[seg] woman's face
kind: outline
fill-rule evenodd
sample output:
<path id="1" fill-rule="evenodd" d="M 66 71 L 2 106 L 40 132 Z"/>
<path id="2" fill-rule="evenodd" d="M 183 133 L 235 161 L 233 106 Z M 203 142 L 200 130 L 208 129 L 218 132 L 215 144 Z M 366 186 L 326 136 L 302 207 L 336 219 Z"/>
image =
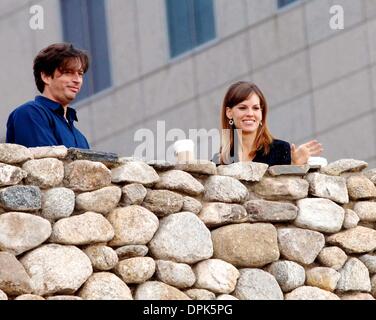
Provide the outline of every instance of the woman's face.
<path id="1" fill-rule="evenodd" d="M 236 128 L 241 130 L 245 133 L 253 133 L 257 131 L 262 120 L 262 110 L 260 104 L 260 99 L 257 94 L 251 93 L 247 98 L 247 99 L 241 102 L 237 105 L 232 108 L 226 107 L 226 115 L 229 119 L 233 119 Z"/>

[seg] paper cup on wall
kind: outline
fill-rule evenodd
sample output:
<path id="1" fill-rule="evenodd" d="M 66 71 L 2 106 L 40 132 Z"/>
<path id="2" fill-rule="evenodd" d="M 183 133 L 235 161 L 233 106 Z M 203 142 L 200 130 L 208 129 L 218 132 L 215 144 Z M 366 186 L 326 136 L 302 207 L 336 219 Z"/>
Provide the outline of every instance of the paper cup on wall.
<path id="1" fill-rule="evenodd" d="M 177 161 L 178 162 L 188 162 L 194 160 L 194 143 L 193 141 L 189 139 L 184 139 L 186 140 L 179 140 L 174 143 L 174 149 Z"/>

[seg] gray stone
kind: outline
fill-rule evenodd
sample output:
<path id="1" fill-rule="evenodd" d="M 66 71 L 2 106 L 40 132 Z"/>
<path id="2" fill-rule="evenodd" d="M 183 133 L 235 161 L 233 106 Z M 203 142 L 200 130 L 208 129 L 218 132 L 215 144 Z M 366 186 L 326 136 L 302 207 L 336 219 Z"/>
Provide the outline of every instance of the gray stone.
<path id="1" fill-rule="evenodd" d="M 275 228 L 272 224 L 260 223 L 251 224 L 247 223 L 243 223 L 241 224 L 235 224 L 222 227 L 211 231 L 214 250 L 213 258 L 221 259 L 238 267 L 262 267 L 267 264 L 279 259 L 279 252 L 277 240 L 277 233 Z"/>
<path id="2" fill-rule="evenodd" d="M 376 187 L 374 183 L 370 181 L 367 177 L 359 175 L 355 175 L 357 176 L 351 176 L 347 178 L 347 186 L 349 195 L 352 200 L 358 200 L 376 198 Z"/>
<path id="3" fill-rule="evenodd" d="M 316 258 L 319 253 L 325 245 L 325 238 L 321 233 L 314 231 L 296 228 L 287 227 L 283 227 L 278 229 L 278 238 L 279 248 L 282 256 L 289 260 L 295 261 L 301 264 L 307 265 L 312 263 Z"/>
<path id="4" fill-rule="evenodd" d="M 341 276 L 338 282 L 337 286 L 337 290 L 342 291 L 362 291 L 371 292 L 371 284 L 368 269 L 359 259 L 355 258 L 349 258 L 349 259 L 341 270 L 339 270 Z"/>
<path id="5" fill-rule="evenodd" d="M 11 186 L 0 190 L 0 205 L 4 208 L 9 210 L 22 211 L 33 211 L 37 210 L 41 208 L 41 192 L 39 188 L 35 186 L 26 186 L 19 185 L 15 186 Z"/>
<path id="6" fill-rule="evenodd" d="M 123 208 L 117 208 L 110 213 L 107 218 L 114 228 L 115 234 L 114 238 L 110 242 L 110 246 L 120 246 L 132 244 L 147 244 L 153 237 L 159 226 L 159 220 L 154 214 L 145 208 L 135 205 L 134 205 Z"/>
<path id="7" fill-rule="evenodd" d="M 192 288 L 194 289 L 189 289 L 183 292 L 187 295 L 187 296 L 193 300 L 215 300 L 215 298 L 216 298 L 214 293 L 208 290 L 204 289 L 200 289 Z"/>
<path id="8" fill-rule="evenodd" d="M 83 193 L 77 195 L 76 200 L 76 209 L 84 211 L 92 211 L 106 215 L 114 209 L 115 209 L 119 202 L 122 194 L 121 188 L 116 186 L 108 186 L 95 191 Z"/>
<path id="9" fill-rule="evenodd" d="M 283 294 L 274 276 L 267 272 L 259 269 L 250 269 L 246 268 L 240 270 L 240 276 L 237 283 L 236 288 L 234 292 L 235 297 L 241 300 L 283 300 Z"/>
<path id="10" fill-rule="evenodd" d="M 210 176 L 207 180 L 205 184 L 205 189 L 204 200 L 206 201 L 232 203 L 242 203 L 247 199 L 248 195 L 248 191 L 246 187 L 240 182 L 234 178 L 230 177 L 222 176 Z"/>
<path id="11" fill-rule="evenodd" d="M 150 160 L 152 161 L 148 161 L 147 164 L 152 167 L 156 170 L 161 171 L 165 171 L 173 169 L 175 166 L 175 165 L 167 161 L 163 160 Z"/>
<path id="12" fill-rule="evenodd" d="M 183 204 L 183 196 L 175 192 L 167 190 L 148 190 L 148 191 L 142 205 L 144 207 L 151 211 L 158 216 L 162 217 L 167 215 L 181 211 Z"/>
<path id="13" fill-rule="evenodd" d="M 158 281 L 148 281 L 139 285 L 137 288 L 134 296 L 135 300 L 187 300 L 190 298 L 181 291 L 173 287 Z"/>
<path id="14" fill-rule="evenodd" d="M 373 298 L 371 294 L 365 293 L 349 293 L 340 296 L 341 300 L 375 300 L 375 298 Z"/>
<path id="15" fill-rule="evenodd" d="M 298 212 L 298 208 L 294 205 L 290 203 L 278 202 L 269 201 L 263 200 L 251 200 L 243 204 L 248 214 L 249 221 L 257 221 L 274 222 L 289 221 L 294 220 L 297 216 Z"/>
<path id="16" fill-rule="evenodd" d="M 0 289 L 4 292 L 9 295 L 19 295 L 33 292 L 32 290 L 29 276 L 20 262 L 16 259 L 14 255 L 7 252 L 0 252 Z"/>
<path id="17" fill-rule="evenodd" d="M 145 185 L 152 185 L 156 183 L 159 179 L 158 175 L 154 168 L 141 161 L 128 161 L 120 166 L 111 170 L 112 182 L 117 183 L 123 182 L 132 183 L 137 183 Z"/>
<path id="18" fill-rule="evenodd" d="M 311 173 L 306 176 L 306 179 L 309 183 L 309 193 L 314 196 L 322 198 L 326 198 L 341 204 L 349 203 L 348 189 L 347 191 L 346 178 L 342 177 L 333 176 L 322 174 L 315 172 L 316 173 Z"/>
<path id="19" fill-rule="evenodd" d="M 326 290 L 332 292 L 336 289 L 337 284 L 341 276 L 340 273 L 335 270 L 331 268 L 325 267 L 314 267 L 306 272 L 306 276 L 307 278 L 306 284 L 309 286 L 318 287 L 324 290 Z"/>
<path id="20" fill-rule="evenodd" d="M 8 298 L 6 294 L 0 289 L 0 301 L 3 300 L 8 300 Z"/>
<path id="21" fill-rule="evenodd" d="M 196 276 L 195 288 L 205 289 L 209 290 L 215 293 L 231 293 L 235 288 L 238 279 L 240 275 L 239 271 L 231 264 L 219 259 L 209 259 L 198 263 L 192 268 Z"/>
<path id="22" fill-rule="evenodd" d="M 307 165 L 278 165 L 270 166 L 268 170 L 268 173 L 273 176 L 286 175 L 292 175 L 303 176 L 307 173 L 310 168 L 310 166 L 306 164 Z"/>
<path id="23" fill-rule="evenodd" d="M 33 157 L 29 149 L 23 146 L 15 144 L 4 143 L 0 143 L 0 161 L 1 163 L 12 164 L 16 164 L 24 162 L 33 158 Z"/>
<path id="24" fill-rule="evenodd" d="M 27 172 L 18 167 L 10 165 L 0 163 L 0 186 L 6 186 L 15 185 L 21 182 L 27 176 Z"/>
<path id="25" fill-rule="evenodd" d="M 127 245 L 117 248 L 115 251 L 118 256 L 119 260 L 123 259 L 135 257 L 142 257 L 147 255 L 148 251 L 148 247 L 145 245 Z"/>
<path id="26" fill-rule="evenodd" d="M 360 220 L 358 214 L 357 216 L 356 212 L 350 209 L 345 209 L 345 216 L 343 224 L 343 228 L 348 229 L 355 228 Z"/>
<path id="27" fill-rule="evenodd" d="M 326 247 L 322 249 L 317 258 L 321 264 L 327 267 L 329 267 L 335 270 L 338 270 L 342 268 L 347 259 L 347 255 L 346 254 L 343 250 L 338 247 L 332 246 L 334 247 Z"/>
<path id="28" fill-rule="evenodd" d="M 103 217 L 103 215 L 93 212 L 86 212 L 86 213 L 62 219 L 58 221 L 54 224 L 50 240 L 52 242 L 62 244 L 83 245 L 110 241 L 114 236 L 114 230 L 109 221 Z"/>
<path id="29" fill-rule="evenodd" d="M 55 295 L 57 296 L 53 296 L 47 297 L 46 301 L 47 300 L 83 300 L 82 298 L 77 296 L 71 295 Z"/>
<path id="30" fill-rule="evenodd" d="M 280 176 L 278 177 L 265 177 L 258 183 L 254 186 L 254 190 L 258 195 L 267 200 L 298 200 L 307 197 L 308 193 L 309 183 L 305 180 L 301 178 L 297 177 L 290 177 Z"/>
<path id="31" fill-rule="evenodd" d="M 101 272 L 97 273 L 94 273 L 85 283 L 78 293 L 80 297 L 86 300 L 133 300 L 131 292 L 129 288 L 120 278 L 113 274 L 109 272 Z"/>
<path id="32" fill-rule="evenodd" d="M 155 263 L 152 257 L 135 257 L 120 261 L 116 266 L 115 269 L 116 274 L 121 277 L 124 282 L 128 284 L 135 284 L 143 283 L 148 280 L 152 277 L 155 271 Z"/>
<path id="33" fill-rule="evenodd" d="M 67 188 L 62 187 L 60 188 L 56 188 L 50 189 L 42 193 L 42 207 L 41 216 L 47 219 L 52 221 L 57 220 L 68 217 L 73 213 L 75 205 L 75 195 L 73 191 Z"/>
<path id="34" fill-rule="evenodd" d="M 374 295 L 372 296 L 376 298 L 376 275 L 374 275 L 371 279 L 371 294 Z"/>
<path id="35" fill-rule="evenodd" d="M 202 208 L 202 206 L 201 202 L 189 196 L 185 196 L 183 199 L 183 206 L 181 210 L 181 211 L 185 211 L 192 212 L 196 214 L 199 214 Z"/>
<path id="36" fill-rule="evenodd" d="M 370 274 L 375 274 L 376 272 L 376 255 L 374 254 L 366 254 L 359 257 L 359 261 L 360 259 L 368 269 Z"/>
<path id="37" fill-rule="evenodd" d="M 360 201 L 362 202 L 357 202 L 354 207 L 354 210 L 358 217 L 359 217 L 360 221 L 372 222 L 376 222 L 376 202 L 366 201 Z"/>
<path id="38" fill-rule="evenodd" d="M 254 181 L 260 181 L 264 175 L 268 168 L 268 164 L 254 162 L 250 161 L 251 162 L 238 162 L 228 165 L 222 165 L 217 168 L 218 175 L 224 176 L 228 176 L 240 180 L 256 182 Z"/>
<path id="39" fill-rule="evenodd" d="M 31 294 L 23 294 L 18 296 L 13 300 L 45 300 L 42 296 Z"/>
<path id="40" fill-rule="evenodd" d="M 122 189 L 121 188 L 122 192 L 121 204 L 125 206 L 134 205 L 141 205 L 147 193 L 147 189 L 141 184 L 133 183 L 134 184 L 125 185 Z"/>
<path id="41" fill-rule="evenodd" d="M 239 223 L 247 221 L 247 214 L 246 209 L 242 206 L 238 204 L 232 204 L 217 202 L 210 203 L 205 203 L 203 207 L 198 216 L 208 227 L 214 227 L 223 225 L 231 223 Z"/>
<path id="42" fill-rule="evenodd" d="M 347 172 L 357 172 L 362 170 L 366 168 L 368 165 L 366 162 L 358 160 L 350 159 L 341 159 L 328 164 L 327 166 L 321 168 L 321 172 L 325 174 L 333 175 L 334 176 L 338 176 L 342 173 Z"/>
<path id="43" fill-rule="evenodd" d="M 64 178 L 64 167 L 63 162 L 57 159 L 53 158 L 44 158 L 46 159 L 30 160 L 23 164 L 22 169 L 27 172 L 27 176 L 25 180 L 27 184 L 39 186 L 41 188 L 50 188 L 58 186 L 61 184 Z"/>
<path id="44" fill-rule="evenodd" d="M 220 294 L 222 295 L 218 295 L 216 299 L 217 300 L 240 300 L 235 297 L 231 295 L 225 294 Z"/>
<path id="45" fill-rule="evenodd" d="M 327 238 L 327 242 L 330 244 L 338 245 L 342 248 L 348 253 L 366 253 L 372 251 L 376 248 L 376 230 L 375 230 L 361 226 L 357 226 L 357 227 L 344 231 L 338 233 L 331 236 Z"/>
<path id="46" fill-rule="evenodd" d="M 192 173 L 210 175 L 214 175 L 217 173 L 217 169 L 215 163 L 212 162 L 207 160 L 194 160 L 186 163 L 178 163 L 175 165 L 175 169 L 184 171 Z"/>
<path id="47" fill-rule="evenodd" d="M 166 189 L 174 191 L 186 193 L 186 194 L 195 196 L 201 194 L 204 190 L 204 186 L 190 174 L 186 172 L 179 170 L 170 170 L 160 174 L 160 180 L 155 186 L 156 189 Z"/>
<path id="48" fill-rule="evenodd" d="M 111 172 L 103 163 L 97 162 L 93 162 L 86 160 L 77 160 L 70 163 L 65 166 L 65 173 L 64 182 L 65 186 L 75 191 L 91 191 L 105 187 L 111 185 Z"/>
<path id="49" fill-rule="evenodd" d="M 337 232 L 341 230 L 344 219 L 344 209 L 332 201 L 328 199 L 316 198 L 305 198 L 297 201 L 297 205 L 299 209 L 298 215 L 294 222 L 296 226 L 313 230 L 329 233 L 333 233 Z"/>
<path id="50" fill-rule="evenodd" d="M 95 271 L 105 271 L 113 269 L 117 264 L 119 260 L 117 253 L 111 248 L 105 245 L 91 245 L 83 250 L 90 260 Z"/>
<path id="51" fill-rule="evenodd" d="M 34 159 L 51 158 L 65 159 L 68 153 L 68 149 L 63 145 L 59 145 L 61 146 L 53 146 L 35 147 L 29 148 L 30 151 Z"/>
<path id="52" fill-rule="evenodd" d="M 277 281 L 283 292 L 288 292 L 293 290 L 300 286 L 304 285 L 306 275 L 305 274 L 305 270 L 302 266 L 295 262 L 291 261 L 285 261 L 281 260 L 272 263 L 266 270 L 274 276 Z"/>
<path id="53" fill-rule="evenodd" d="M 160 220 L 160 224 L 158 230 L 149 244 L 149 250 L 154 258 L 164 260 L 171 260 L 177 262 L 192 264 L 205 259 L 212 257 L 213 253 L 213 247 L 210 232 L 199 218 L 191 212 L 182 212 L 170 215 Z"/>
<path id="54" fill-rule="evenodd" d="M 30 276 L 33 289 L 35 294 L 42 295 L 50 295 L 55 293 L 72 294 L 89 278 L 92 273 L 92 266 L 89 258 L 80 250 L 74 246 L 66 246 L 54 244 L 48 244 L 40 247 L 29 252 L 20 259 L 21 262 Z"/>
<path id="55" fill-rule="evenodd" d="M 34 248 L 40 245 L 50 237 L 51 233 L 51 226 L 48 220 L 31 214 L 19 212 L 9 212 L 0 215 L 0 248 L 13 254 L 17 255 Z"/>
<path id="56" fill-rule="evenodd" d="M 69 148 L 68 150 L 67 159 L 69 159 L 73 161 L 78 160 L 86 160 L 94 162 L 100 162 L 110 168 L 116 166 L 120 164 L 118 155 L 115 153 L 97 151 L 86 149 L 73 148 Z"/>
<path id="57" fill-rule="evenodd" d="M 178 263 L 172 261 L 160 260 L 156 260 L 156 278 L 161 281 L 167 284 L 177 288 L 187 288 L 192 287 L 196 280 L 196 277 L 192 269 L 188 264 Z"/>
<path id="58" fill-rule="evenodd" d="M 376 185 L 376 168 L 374 169 L 370 169 L 362 172 L 364 175 Z"/>
<path id="59" fill-rule="evenodd" d="M 289 293 L 285 295 L 285 300 L 340 300 L 340 298 L 336 295 L 330 292 L 316 287 L 307 286 L 303 286 L 296 289 Z"/>

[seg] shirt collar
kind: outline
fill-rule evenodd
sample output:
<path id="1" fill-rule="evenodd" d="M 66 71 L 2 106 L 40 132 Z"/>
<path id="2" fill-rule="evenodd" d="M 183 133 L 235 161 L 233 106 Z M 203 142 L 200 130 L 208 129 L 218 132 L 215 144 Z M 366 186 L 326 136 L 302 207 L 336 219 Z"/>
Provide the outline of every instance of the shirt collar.
<path id="1" fill-rule="evenodd" d="M 52 111 L 63 116 L 64 115 L 63 110 L 64 110 L 61 104 L 45 97 L 40 95 L 35 97 L 35 101 L 40 103 L 44 106 L 48 108 Z M 67 115 L 68 121 L 78 121 L 78 120 L 76 112 L 73 108 L 68 107 L 67 110 Z"/>

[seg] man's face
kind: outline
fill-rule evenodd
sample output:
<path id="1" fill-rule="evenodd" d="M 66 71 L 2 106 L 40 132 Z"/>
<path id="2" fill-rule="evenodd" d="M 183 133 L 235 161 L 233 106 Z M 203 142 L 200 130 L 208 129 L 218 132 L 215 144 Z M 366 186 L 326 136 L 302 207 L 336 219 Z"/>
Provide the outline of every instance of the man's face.
<path id="1" fill-rule="evenodd" d="M 42 78 L 45 83 L 45 86 L 43 94 L 48 98 L 59 103 L 64 106 L 67 106 L 70 102 L 74 100 L 79 92 L 83 83 L 83 72 L 82 67 L 80 62 L 72 59 L 72 62 L 67 64 L 65 68 L 55 69 L 53 76 L 47 76 L 42 73 Z"/>

